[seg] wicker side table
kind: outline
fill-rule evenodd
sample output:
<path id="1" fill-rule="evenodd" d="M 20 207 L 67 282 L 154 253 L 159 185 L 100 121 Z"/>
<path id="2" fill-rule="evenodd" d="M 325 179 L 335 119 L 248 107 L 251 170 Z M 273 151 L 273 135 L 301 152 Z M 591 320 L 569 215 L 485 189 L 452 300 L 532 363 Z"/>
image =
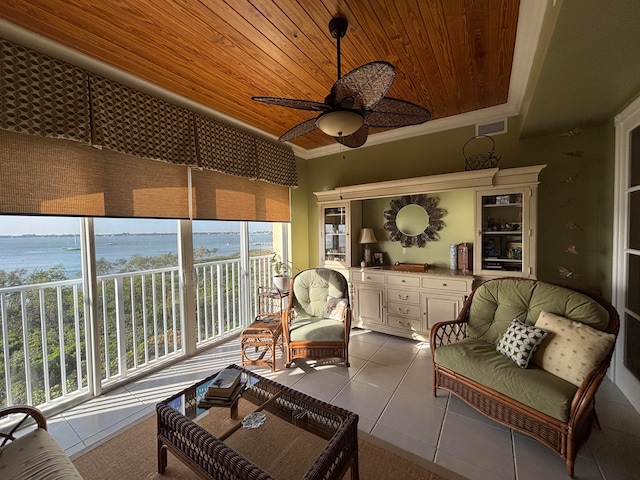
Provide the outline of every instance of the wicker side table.
<path id="1" fill-rule="evenodd" d="M 244 329 L 241 334 L 241 354 L 242 366 L 256 365 L 269 366 L 271 371 L 275 371 L 276 361 L 276 346 L 278 346 L 284 354 L 284 349 L 282 343 L 282 326 L 279 313 L 272 313 L 268 314 L 259 315 L 250 326 Z"/>
<path id="2" fill-rule="evenodd" d="M 283 300 L 288 296 L 288 292 L 266 287 L 258 287 L 259 314 L 253 322 L 241 332 L 241 363 L 243 367 L 252 365 L 269 366 L 275 372 L 275 365 L 276 345 L 284 353 L 281 318 Z"/>

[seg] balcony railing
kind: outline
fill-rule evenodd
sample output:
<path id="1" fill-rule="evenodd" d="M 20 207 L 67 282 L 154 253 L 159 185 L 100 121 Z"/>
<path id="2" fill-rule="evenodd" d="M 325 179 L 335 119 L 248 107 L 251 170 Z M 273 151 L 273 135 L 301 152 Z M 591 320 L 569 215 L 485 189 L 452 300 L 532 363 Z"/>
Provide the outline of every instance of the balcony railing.
<path id="1" fill-rule="evenodd" d="M 0 288 L 0 311 L 1 321 L 0 342 L 0 406 L 24 403 L 42 406 L 62 399 L 89 392 L 90 358 L 98 359 L 102 386 L 119 382 L 131 375 L 184 354 L 184 325 L 189 319 L 181 319 L 183 297 L 178 266 L 159 269 L 101 276 L 97 278 L 96 297 L 98 352 L 90 352 L 89 318 L 85 311 L 82 279 L 78 279 Z M 243 318 L 242 278 L 241 263 L 238 259 L 196 264 L 194 273 L 197 331 L 196 347 L 201 348 L 243 328 L 258 312 L 257 286 L 270 285 L 269 256 L 250 257 L 248 277 L 250 318 Z"/>

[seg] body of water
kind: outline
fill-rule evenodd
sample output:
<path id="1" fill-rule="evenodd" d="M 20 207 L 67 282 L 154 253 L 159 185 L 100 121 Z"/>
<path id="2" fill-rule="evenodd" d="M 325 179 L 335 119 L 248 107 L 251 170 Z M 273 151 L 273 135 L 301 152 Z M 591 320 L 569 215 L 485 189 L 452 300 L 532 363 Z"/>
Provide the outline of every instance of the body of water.
<path id="1" fill-rule="evenodd" d="M 22 236 L 16 237 L 0 236 L 0 270 L 8 272 L 24 268 L 30 273 L 36 270 L 47 270 L 57 265 L 62 265 L 68 278 L 79 278 L 81 270 L 79 236 L 66 235 L 68 236 Z M 136 254 L 148 257 L 169 254 L 177 254 L 177 235 L 159 234 L 117 234 L 96 236 L 96 259 L 103 258 L 111 263 L 123 259 L 127 260 Z M 211 250 L 218 249 L 214 256 L 229 256 L 240 252 L 240 233 L 193 233 L 194 248 L 203 247 Z M 258 249 L 272 251 L 272 233 L 250 233 L 250 250 Z"/>

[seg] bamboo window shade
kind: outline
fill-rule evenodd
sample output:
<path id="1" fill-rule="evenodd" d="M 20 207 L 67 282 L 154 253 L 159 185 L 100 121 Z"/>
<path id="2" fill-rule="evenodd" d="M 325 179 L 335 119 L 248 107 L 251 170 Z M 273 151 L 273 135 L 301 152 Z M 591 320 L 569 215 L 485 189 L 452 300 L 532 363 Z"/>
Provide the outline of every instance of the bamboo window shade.
<path id="1" fill-rule="evenodd" d="M 205 117 L 4 40 L 0 39 L 0 197 L 0 213 L 130 217 L 224 219 L 255 221 L 289 221 L 289 187 L 297 185 L 295 158 L 290 149 Z M 189 176 L 192 172 L 193 185 L 189 191 Z"/>

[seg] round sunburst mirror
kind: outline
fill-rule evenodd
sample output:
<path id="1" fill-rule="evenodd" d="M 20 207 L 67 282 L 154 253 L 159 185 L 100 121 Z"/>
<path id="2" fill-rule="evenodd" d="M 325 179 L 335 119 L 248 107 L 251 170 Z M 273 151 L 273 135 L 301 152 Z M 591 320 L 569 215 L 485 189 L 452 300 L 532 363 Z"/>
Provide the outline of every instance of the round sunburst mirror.
<path id="1" fill-rule="evenodd" d="M 446 214 L 446 210 L 438 207 L 439 199 L 435 197 L 428 197 L 419 193 L 418 195 L 407 195 L 390 201 L 390 209 L 384 211 L 385 224 L 383 228 L 389 232 L 391 241 L 399 241 L 403 247 L 424 247 L 428 241 L 436 241 L 439 237 L 438 233 L 445 225 L 441 218 Z"/>

